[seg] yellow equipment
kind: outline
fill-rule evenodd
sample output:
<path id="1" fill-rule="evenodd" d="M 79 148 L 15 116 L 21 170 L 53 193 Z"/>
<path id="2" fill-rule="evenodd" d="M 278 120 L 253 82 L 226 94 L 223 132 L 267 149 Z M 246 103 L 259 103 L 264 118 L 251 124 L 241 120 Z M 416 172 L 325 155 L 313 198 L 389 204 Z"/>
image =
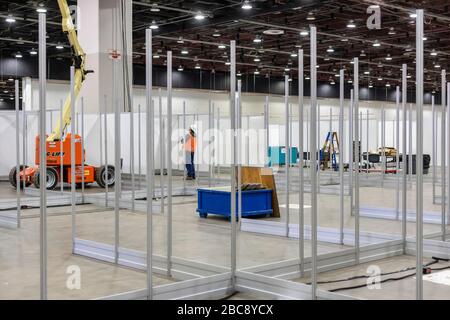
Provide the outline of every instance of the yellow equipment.
<path id="1" fill-rule="evenodd" d="M 85 59 L 86 55 L 81 46 L 78 40 L 76 31 L 72 21 L 69 8 L 66 0 L 58 0 L 58 3 L 62 17 L 62 27 L 63 31 L 68 37 L 69 42 L 71 46 L 73 63 L 75 68 L 74 83 L 74 95 L 76 99 L 81 89 L 82 83 L 84 82 L 86 74 L 93 72 L 94 71 L 85 70 Z M 71 122 L 71 97 L 69 93 L 65 101 L 62 118 L 62 124 L 59 118 L 56 125 L 56 126 L 52 132 L 47 138 L 48 142 L 56 141 L 61 139 L 61 132 L 63 132 Z"/>

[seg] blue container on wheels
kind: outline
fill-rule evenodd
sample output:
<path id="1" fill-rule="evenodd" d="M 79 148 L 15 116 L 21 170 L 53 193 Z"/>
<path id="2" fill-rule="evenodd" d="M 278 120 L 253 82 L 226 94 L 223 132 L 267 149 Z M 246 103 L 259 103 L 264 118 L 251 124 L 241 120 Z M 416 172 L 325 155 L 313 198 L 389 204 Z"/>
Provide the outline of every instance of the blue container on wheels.
<path id="1" fill-rule="evenodd" d="M 220 187 L 216 188 L 210 188 L 198 189 L 198 206 L 197 211 L 200 217 L 205 218 L 210 214 L 221 215 L 226 217 L 229 219 L 231 215 L 231 196 L 230 187 Z M 264 189 L 262 190 L 254 190 L 242 191 L 242 217 L 257 216 L 268 216 L 272 214 L 272 190 L 268 189 Z M 237 209 L 238 198 L 238 194 L 236 191 L 236 207 Z"/>

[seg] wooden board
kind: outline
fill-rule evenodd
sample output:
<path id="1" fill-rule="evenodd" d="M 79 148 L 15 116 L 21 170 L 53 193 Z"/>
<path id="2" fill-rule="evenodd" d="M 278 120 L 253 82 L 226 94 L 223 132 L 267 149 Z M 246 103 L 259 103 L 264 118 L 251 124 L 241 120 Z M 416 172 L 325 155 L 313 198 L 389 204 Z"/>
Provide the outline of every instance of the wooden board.
<path id="1" fill-rule="evenodd" d="M 244 167 L 244 165 L 241 169 L 241 184 L 248 183 L 259 183 L 263 184 L 267 188 L 272 190 L 272 207 L 273 211 L 272 216 L 275 217 L 280 217 L 280 213 L 275 181 L 272 168 L 254 167 Z"/>

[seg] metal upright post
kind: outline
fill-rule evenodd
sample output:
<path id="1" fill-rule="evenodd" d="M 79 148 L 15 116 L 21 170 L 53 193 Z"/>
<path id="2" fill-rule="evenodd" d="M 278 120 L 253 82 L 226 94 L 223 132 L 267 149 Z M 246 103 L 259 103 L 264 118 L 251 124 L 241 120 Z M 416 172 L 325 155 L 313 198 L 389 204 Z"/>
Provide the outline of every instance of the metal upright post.
<path id="1" fill-rule="evenodd" d="M 450 220 L 449 216 L 450 214 L 450 210 L 447 210 L 447 217 L 444 215 L 441 220 L 442 232 L 442 241 L 446 241 L 446 236 L 447 232 L 446 229 L 447 221 Z M 447 154 L 447 158 L 450 162 L 450 130 L 447 130 L 447 148 L 446 150 Z M 447 123 L 450 129 L 450 99 L 447 99 Z M 447 83 L 447 97 L 450 97 L 450 83 Z M 450 184 L 450 167 L 447 171 L 447 180 Z M 450 200 L 450 185 L 447 189 L 447 196 L 446 198 Z M 442 149 L 442 152 L 445 152 L 445 149 Z"/>
<path id="2" fill-rule="evenodd" d="M 134 114 L 133 105 L 131 102 L 130 107 L 130 162 L 131 184 L 131 211 L 134 212 L 135 210 L 135 170 L 134 172 L 135 164 L 135 157 L 134 152 L 135 148 L 134 143 Z"/>
<path id="3" fill-rule="evenodd" d="M 304 275 L 304 206 L 304 172 L 303 174 L 304 166 L 304 161 L 303 157 L 304 151 L 304 58 L 303 51 L 301 48 L 298 52 L 298 95 L 299 131 L 299 145 L 298 149 L 299 157 L 299 162 L 298 166 L 299 170 L 299 238 L 299 250 L 300 272 L 301 277 L 305 276 Z"/>
<path id="4" fill-rule="evenodd" d="M 409 109 L 409 157 L 409 179 L 411 184 L 412 182 L 412 173 L 413 169 L 412 160 L 412 145 L 413 147 L 412 130 L 413 127 L 412 122 L 413 124 L 412 117 L 412 105 L 410 102 Z"/>
<path id="5" fill-rule="evenodd" d="M 432 114 L 432 153 L 431 157 L 432 165 L 432 193 L 433 201 L 432 199 L 433 204 L 436 204 L 436 173 L 436 142 L 436 121 L 435 98 L 434 93 L 431 98 Z"/>
<path id="6" fill-rule="evenodd" d="M 76 180 L 75 147 L 75 142 L 76 128 L 74 123 L 72 121 L 71 126 L 71 139 L 70 143 L 71 159 L 71 175 L 70 179 L 71 183 L 71 220 L 72 224 L 71 228 L 72 234 L 72 254 L 75 250 L 76 226 Z M 71 65 L 70 72 L 70 92 L 71 114 L 71 119 L 75 119 L 76 115 L 75 104 L 75 67 Z"/>
<path id="7" fill-rule="evenodd" d="M 152 96 L 152 33 L 151 29 L 146 29 L 146 106 L 147 110 L 146 115 L 146 128 L 147 126 L 146 135 L 146 193 L 147 199 L 146 214 L 147 240 L 146 244 L 147 270 L 147 300 L 153 300 L 153 281 L 152 277 L 153 255 L 153 208 L 152 204 L 153 194 L 154 193 L 152 181 L 154 173 L 154 163 L 153 159 L 154 155 L 154 144 L 153 125 L 154 127 Z"/>
<path id="8" fill-rule="evenodd" d="M 446 98 L 446 71 L 442 69 L 441 74 L 441 225 L 442 241 L 445 241 L 445 226 L 446 204 L 446 154 L 445 150 L 446 146 L 446 113 L 450 113 L 449 109 L 446 111 L 446 103 L 447 99 L 450 100 L 450 96 Z"/>
<path id="9" fill-rule="evenodd" d="M 168 174 L 167 181 L 168 185 L 167 218 L 166 224 L 167 230 L 166 234 L 167 238 L 166 242 L 167 250 L 167 275 L 170 276 L 172 275 L 172 51 L 168 51 L 167 54 L 167 117 L 168 121 L 167 128 L 167 167 Z"/>
<path id="10" fill-rule="evenodd" d="M 269 151 L 269 96 L 265 96 L 264 113 L 264 120 L 265 140 L 264 157 L 265 161 L 264 166 L 268 166 L 269 164 L 268 149 Z"/>
<path id="11" fill-rule="evenodd" d="M 17 228 L 20 228 L 21 224 L 21 211 L 20 190 L 21 186 L 20 175 L 21 168 L 20 167 L 20 141 L 19 137 L 20 133 L 20 125 L 19 102 L 19 81 L 15 79 L 15 123 L 16 129 L 15 127 L 16 139 L 16 175 L 15 180 L 16 178 L 16 191 L 17 211 L 16 215 L 17 221 Z"/>
<path id="12" fill-rule="evenodd" d="M 359 59 L 354 57 L 354 101 L 355 123 L 355 139 L 356 149 L 355 153 L 358 158 L 356 159 L 355 182 L 355 188 L 354 195 L 355 205 L 354 209 L 355 221 L 355 260 L 356 264 L 359 264 L 360 250 L 360 245 L 359 236 L 360 232 L 359 209 L 359 184 L 360 156 L 360 137 L 358 120 L 359 108 Z"/>
<path id="13" fill-rule="evenodd" d="M 85 181 L 85 170 L 84 172 L 85 167 L 84 162 L 85 162 L 84 149 L 85 151 L 84 138 L 85 138 L 84 131 L 84 97 L 81 97 L 81 121 L 80 119 L 81 125 L 80 123 L 81 129 L 81 150 L 82 148 L 81 169 L 82 173 L 81 178 L 82 199 L 82 203 L 84 204 L 85 194 L 85 185 L 84 187 Z"/>
<path id="14" fill-rule="evenodd" d="M 353 113 L 354 97 L 354 91 L 352 88 L 350 91 L 349 120 L 349 144 L 348 148 L 349 152 L 349 182 L 350 204 L 350 213 L 352 217 L 354 214 L 354 189 L 353 191 L 354 183 L 354 176 L 353 172 L 354 162 L 354 151 L 353 128 L 353 123 L 354 117 Z"/>
<path id="15" fill-rule="evenodd" d="M 380 178 L 381 180 L 381 185 L 383 188 L 384 184 L 384 176 L 386 168 L 386 163 L 385 144 L 385 117 L 385 107 L 383 102 L 381 110 L 381 144 L 382 148 L 381 157 L 381 163 L 382 165 Z"/>
<path id="16" fill-rule="evenodd" d="M 396 142 L 396 203 L 395 201 L 396 207 L 396 219 L 399 220 L 400 212 L 400 181 L 399 166 L 400 168 L 399 160 L 400 138 L 400 88 L 398 85 L 396 88 L 396 120 L 395 124 L 396 124 L 395 130 Z"/>
<path id="17" fill-rule="evenodd" d="M 182 115 L 183 133 L 184 134 L 185 134 L 187 130 L 186 125 L 186 104 L 185 100 L 183 100 L 182 109 L 183 114 Z M 183 191 L 185 194 L 186 190 L 186 181 L 187 173 L 186 173 L 183 180 Z M 185 159 L 185 160 L 187 164 L 189 160 L 190 162 L 190 155 L 188 159 Z M 186 153 L 185 156 L 186 158 Z"/>
<path id="18" fill-rule="evenodd" d="M 236 113 L 237 133 L 237 156 L 238 160 L 237 169 L 238 173 L 237 174 L 237 179 L 238 201 L 238 207 L 237 205 L 238 213 L 238 230 L 242 229 L 241 228 L 242 212 L 242 164 L 242 120 L 241 89 L 242 83 L 240 79 L 237 82 L 237 92 L 238 90 L 237 99 L 237 103 L 236 107 L 237 111 Z"/>
<path id="19" fill-rule="evenodd" d="M 60 100 L 60 142 L 59 140 L 60 147 L 60 190 L 62 194 L 64 190 L 64 167 L 63 158 L 64 154 L 63 133 L 63 113 L 63 102 L 64 101 Z"/>
<path id="20" fill-rule="evenodd" d="M 45 159 L 46 159 L 46 73 L 46 56 L 46 13 L 39 13 L 39 113 L 39 132 L 40 162 L 39 166 L 40 176 L 40 241 L 40 296 L 41 300 L 47 300 L 47 210 L 46 185 L 46 172 L 47 167 Z"/>
<path id="21" fill-rule="evenodd" d="M 343 69 L 341 69 L 339 73 L 340 88 L 340 92 L 339 107 L 340 105 L 339 114 L 339 140 L 340 144 L 339 149 L 339 168 L 340 190 L 340 204 L 339 208 L 340 218 L 340 244 L 343 245 L 344 243 L 344 168 L 343 151 L 344 133 L 343 135 L 344 129 L 344 86 L 345 78 Z"/>
<path id="22" fill-rule="evenodd" d="M 424 26 L 423 25 L 424 21 L 423 10 L 416 10 L 417 15 L 416 24 L 416 180 L 417 178 L 416 187 L 416 260 L 416 300 L 423 300 L 423 75 L 424 73 L 423 68 L 424 64 L 423 47 Z"/>
<path id="23" fill-rule="evenodd" d="M 23 154 L 22 155 L 23 161 L 23 165 L 26 166 L 27 162 L 27 115 L 24 104 L 22 104 L 22 116 L 23 114 L 22 123 L 23 137 L 22 141 L 22 145 L 23 151 L 22 149 Z M 25 193 L 26 185 L 26 174 L 23 180 L 23 189 Z"/>
<path id="24" fill-rule="evenodd" d="M 104 99 L 104 122 L 105 138 L 105 142 L 104 140 L 105 146 L 105 168 L 107 176 L 108 178 L 108 173 L 107 175 L 109 165 L 108 162 L 108 129 L 107 122 L 108 124 L 107 114 L 108 116 L 107 109 L 108 111 L 107 102 L 107 97 L 105 94 Z M 108 207 L 108 200 L 109 202 L 108 195 L 108 183 L 105 183 L 105 207 Z"/>
<path id="25" fill-rule="evenodd" d="M 369 135 L 370 137 L 369 130 L 369 123 L 370 125 L 369 118 L 369 109 L 367 109 L 366 112 L 366 156 L 367 162 L 366 171 L 366 175 L 367 181 L 369 178 L 369 158 L 368 160 L 369 154 Z"/>
<path id="26" fill-rule="evenodd" d="M 230 70 L 230 109 L 231 135 L 232 133 L 231 142 L 232 161 L 230 173 L 231 183 L 231 187 L 230 191 L 231 197 L 231 210 L 230 214 L 231 226 L 231 261 L 230 265 L 231 277 L 233 291 L 235 290 L 236 278 L 235 279 L 236 271 L 236 230 L 236 40 L 230 40 L 230 63 L 231 61 Z"/>
<path id="27" fill-rule="evenodd" d="M 314 152 L 318 152 L 317 161 L 318 161 L 317 178 L 318 183 L 317 184 L 317 191 L 320 195 L 321 187 L 321 167 L 320 169 L 321 162 L 320 149 L 321 151 L 320 140 L 321 118 L 320 120 L 321 112 L 321 108 L 320 104 L 317 104 L 317 114 L 316 112 L 317 118 L 317 128 L 316 141 L 314 147 Z"/>
<path id="28" fill-rule="evenodd" d="M 289 204 L 290 199 L 289 195 L 290 189 L 290 166 L 291 160 L 290 135 L 290 125 L 289 127 L 290 122 L 289 115 L 290 115 L 289 108 L 289 76 L 285 75 L 284 79 L 285 91 L 284 99 L 285 107 L 285 166 L 286 172 L 285 176 L 286 188 L 286 210 L 285 231 L 286 237 L 289 237 L 289 232 L 290 210 L 290 202 Z"/>
<path id="29" fill-rule="evenodd" d="M 138 107 L 138 177 L 139 175 L 138 184 L 138 189 L 141 189 L 141 185 L 142 173 L 141 168 L 142 170 L 141 163 L 141 104 L 139 104 Z"/>
<path id="30" fill-rule="evenodd" d="M 116 178 L 114 190 L 114 207 L 115 237 L 114 235 L 115 262 L 117 265 L 119 257 L 120 233 L 120 216 L 121 174 L 121 139 L 120 141 L 121 133 L 121 121 L 120 117 L 121 115 L 118 96 L 117 95 L 118 90 L 117 85 L 117 70 L 116 61 L 114 60 L 112 61 L 113 71 L 113 99 L 114 113 L 115 129 L 114 127 L 115 136 L 114 140 L 115 146 L 114 150 L 115 158 L 115 170 Z"/>
<path id="31" fill-rule="evenodd" d="M 212 104 L 211 99 L 209 99 L 208 104 L 208 129 L 210 133 L 209 137 L 208 152 L 208 186 L 210 187 L 212 186 L 211 179 L 211 172 L 212 168 L 211 161 L 212 157 L 211 156 L 211 147 L 212 143 L 211 130 L 211 126 L 212 108 Z"/>
<path id="32" fill-rule="evenodd" d="M 317 222 L 317 207 L 318 203 L 316 187 L 317 181 L 317 154 L 315 150 L 317 145 L 316 126 L 317 117 L 316 113 L 317 109 L 317 79 L 316 60 L 317 58 L 316 27 L 311 25 L 310 30 L 310 62 L 311 94 L 311 125 L 310 144 L 311 148 L 310 152 L 311 158 L 310 172 L 311 180 L 311 251 L 312 255 L 311 260 L 312 269 L 311 271 L 312 279 L 311 283 L 312 289 L 312 298 L 313 300 L 317 299 Z"/>
<path id="33" fill-rule="evenodd" d="M 160 184 L 161 200 L 160 204 L 161 208 L 161 213 L 164 213 L 164 196 L 165 192 L 164 191 L 165 187 L 164 176 L 164 156 L 165 152 L 164 143 L 164 125 L 162 107 L 162 91 L 160 87 L 158 90 L 159 118 L 159 122 L 160 140 L 159 142 L 160 146 Z"/>
<path id="34" fill-rule="evenodd" d="M 402 145 L 403 149 L 402 160 L 402 234 L 403 250 L 403 254 L 406 254 L 406 246 L 407 224 L 407 162 L 407 111 L 406 107 L 407 101 L 407 65 L 403 63 L 402 68 Z"/>

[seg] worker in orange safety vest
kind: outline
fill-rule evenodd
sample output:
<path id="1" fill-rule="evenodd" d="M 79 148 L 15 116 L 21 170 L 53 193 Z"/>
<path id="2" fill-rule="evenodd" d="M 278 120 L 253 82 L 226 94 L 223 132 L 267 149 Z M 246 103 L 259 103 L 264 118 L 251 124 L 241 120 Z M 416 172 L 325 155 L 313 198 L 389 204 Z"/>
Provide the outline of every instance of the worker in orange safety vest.
<path id="1" fill-rule="evenodd" d="M 189 131 L 182 140 L 184 152 L 185 152 L 185 163 L 187 174 L 186 180 L 195 180 L 196 178 L 194 159 L 196 147 L 196 130 L 195 126 L 190 126 Z"/>

